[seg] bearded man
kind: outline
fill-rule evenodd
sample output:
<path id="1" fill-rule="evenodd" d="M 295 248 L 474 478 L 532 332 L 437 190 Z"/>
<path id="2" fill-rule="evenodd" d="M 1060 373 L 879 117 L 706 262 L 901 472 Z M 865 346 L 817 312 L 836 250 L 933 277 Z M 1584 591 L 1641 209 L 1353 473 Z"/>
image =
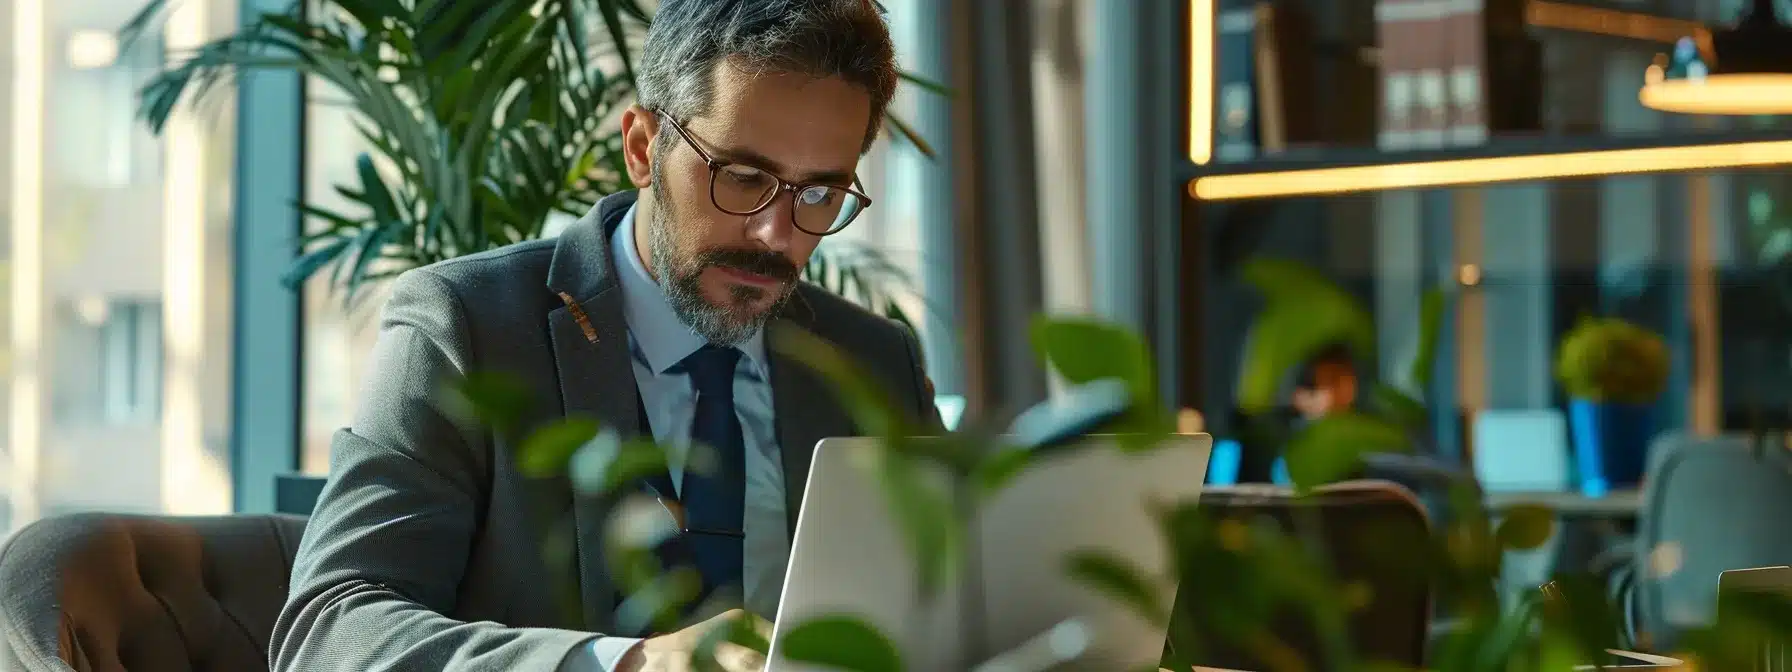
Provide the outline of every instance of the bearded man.
<path id="1" fill-rule="evenodd" d="M 894 52 L 884 17 L 869 0 L 662 0 L 639 58 L 637 103 L 621 117 L 628 175 L 638 190 L 609 196 L 556 239 L 530 242 L 412 270 L 395 280 L 356 420 L 333 438 L 330 478 L 304 534 L 269 654 L 275 670 L 465 670 L 622 671 L 682 669 L 701 634 L 702 618 L 774 617 L 812 451 L 820 438 L 860 433 L 825 382 L 783 353 L 778 336 L 806 330 L 860 360 L 907 413 L 938 423 L 917 342 L 911 331 L 799 280 L 799 273 L 822 238 L 849 225 L 873 203 L 854 176 L 897 86 Z M 516 465 L 517 439 L 468 423 L 438 406 L 440 387 L 460 375 L 505 372 L 528 384 L 537 402 L 527 426 L 566 416 L 589 416 L 626 436 L 648 436 L 669 447 L 666 471 L 636 486 L 659 497 L 680 531 L 660 551 L 698 571 L 703 605 L 734 604 L 735 612 L 689 613 L 684 630 L 661 634 L 618 631 L 617 607 L 629 598 L 612 579 L 605 558 L 607 512 L 600 500 L 574 497 L 568 478 L 526 477 Z M 763 661 L 740 647 L 722 647 L 721 663 L 729 670 L 757 669 Z M 543 541 L 558 533 L 575 541 L 558 564 L 544 560 Z M 688 469 L 694 444 L 709 447 L 714 469 Z M 558 607 L 566 591 L 577 592 L 576 618 Z"/>

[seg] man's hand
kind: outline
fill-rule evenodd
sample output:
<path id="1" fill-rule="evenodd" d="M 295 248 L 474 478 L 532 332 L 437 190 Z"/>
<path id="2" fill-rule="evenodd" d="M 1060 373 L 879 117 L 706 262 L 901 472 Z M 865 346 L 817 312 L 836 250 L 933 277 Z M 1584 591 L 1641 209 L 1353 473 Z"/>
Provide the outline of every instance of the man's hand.
<path id="1" fill-rule="evenodd" d="M 719 628 L 725 631 L 743 621 L 758 632 L 761 638 L 769 640 L 772 634 L 770 624 L 763 619 L 737 608 L 676 632 L 647 639 L 627 654 L 619 664 L 616 672 L 689 672 L 693 670 L 692 655 L 711 632 Z M 714 651 L 714 660 L 725 672 L 761 672 L 766 664 L 764 655 L 747 647 L 727 641 L 720 641 Z"/>

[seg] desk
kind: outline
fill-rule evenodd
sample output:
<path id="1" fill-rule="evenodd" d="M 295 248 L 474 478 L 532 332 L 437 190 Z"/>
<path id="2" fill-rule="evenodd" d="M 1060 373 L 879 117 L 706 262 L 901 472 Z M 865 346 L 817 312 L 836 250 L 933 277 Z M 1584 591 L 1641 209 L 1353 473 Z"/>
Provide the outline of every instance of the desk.
<path id="1" fill-rule="evenodd" d="M 1601 497 L 1589 497 L 1578 492 L 1562 491 L 1512 492 L 1492 492 L 1484 494 L 1486 506 L 1495 513 L 1520 505 L 1540 505 L 1554 510 L 1565 516 L 1608 518 L 1633 518 L 1637 516 L 1643 503 L 1641 490 L 1627 489 L 1613 491 Z"/>
<path id="2" fill-rule="evenodd" d="M 1615 660 L 1607 662 L 1603 668 L 1593 665 L 1576 666 L 1574 670 L 1612 669 L 1612 664 L 1620 665 L 1626 669 L 1690 670 L 1682 660 L 1658 655 L 1609 649 L 1607 651 Z M 1247 671 L 1197 666 L 1193 666 L 1193 672 L 1245 672 Z M 1160 668 L 1160 672 L 1167 672 Z"/>

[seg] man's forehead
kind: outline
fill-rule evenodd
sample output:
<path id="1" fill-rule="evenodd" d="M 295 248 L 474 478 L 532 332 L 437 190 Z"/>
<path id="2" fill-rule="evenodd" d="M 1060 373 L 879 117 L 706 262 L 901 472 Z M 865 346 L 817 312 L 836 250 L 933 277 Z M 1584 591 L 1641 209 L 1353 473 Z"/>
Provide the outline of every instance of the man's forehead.
<path id="1" fill-rule="evenodd" d="M 744 73 L 733 67 L 718 68 L 716 92 L 710 111 L 687 124 L 718 154 L 717 159 L 745 163 L 776 172 L 782 177 L 796 181 L 811 181 L 815 178 L 849 178 L 855 170 L 868 128 L 870 111 L 869 97 L 863 90 L 836 78 L 819 78 L 798 74 L 776 73 Z"/>

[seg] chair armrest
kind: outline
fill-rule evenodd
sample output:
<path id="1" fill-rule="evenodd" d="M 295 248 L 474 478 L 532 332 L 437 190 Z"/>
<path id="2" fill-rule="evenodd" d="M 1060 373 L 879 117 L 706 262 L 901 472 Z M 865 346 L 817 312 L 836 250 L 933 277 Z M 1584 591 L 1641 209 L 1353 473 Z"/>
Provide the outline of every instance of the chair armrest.
<path id="1" fill-rule="evenodd" d="M 1617 609 L 1620 624 L 1621 646 L 1626 649 L 1636 649 L 1638 637 L 1636 622 L 1634 591 L 1639 554 L 1634 542 L 1625 542 L 1610 547 L 1593 557 L 1588 563 L 1589 570 L 1594 576 L 1603 577 L 1606 585 L 1608 598 Z"/>
<path id="2" fill-rule="evenodd" d="M 1634 564 L 1626 564 L 1615 568 L 1608 575 L 1608 595 L 1618 611 L 1621 638 L 1620 645 L 1627 650 L 1638 649 L 1638 637 L 1634 597 L 1636 570 Z"/>

